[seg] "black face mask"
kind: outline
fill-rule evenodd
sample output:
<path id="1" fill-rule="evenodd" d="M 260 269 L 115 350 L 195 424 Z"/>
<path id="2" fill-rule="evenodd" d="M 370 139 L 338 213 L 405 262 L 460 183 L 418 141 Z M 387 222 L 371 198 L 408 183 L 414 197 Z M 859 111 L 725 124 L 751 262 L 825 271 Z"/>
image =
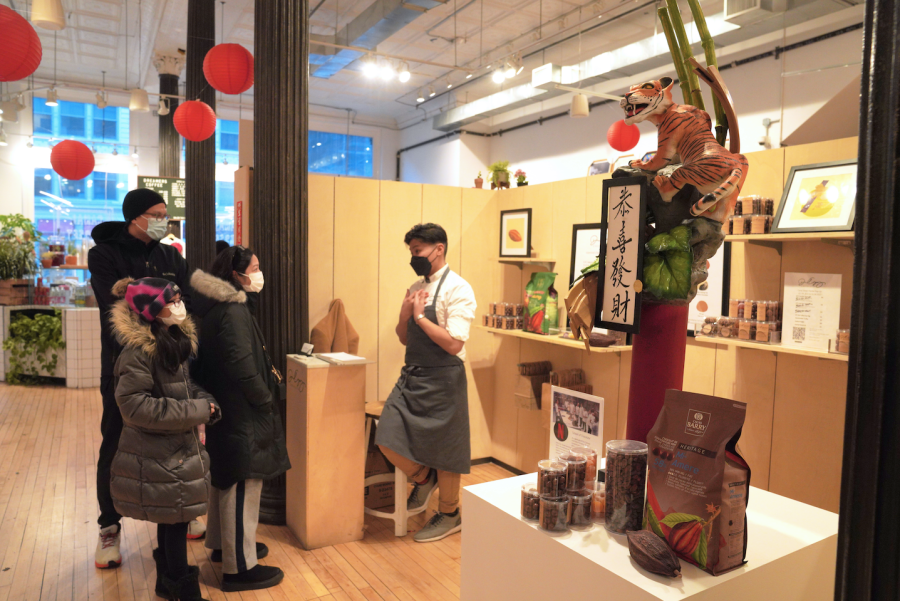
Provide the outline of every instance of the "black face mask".
<path id="1" fill-rule="evenodd" d="M 436 246 L 428 256 L 414 256 L 411 258 L 410 265 L 418 276 L 426 277 L 431 273 L 432 264 L 428 257 L 435 252 Z"/>

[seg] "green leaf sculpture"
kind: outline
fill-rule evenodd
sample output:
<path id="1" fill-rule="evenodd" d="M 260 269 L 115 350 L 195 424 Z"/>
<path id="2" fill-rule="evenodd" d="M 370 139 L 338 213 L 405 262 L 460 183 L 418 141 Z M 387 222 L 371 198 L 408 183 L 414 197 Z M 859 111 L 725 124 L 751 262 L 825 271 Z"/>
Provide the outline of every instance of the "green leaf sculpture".
<path id="1" fill-rule="evenodd" d="M 674 228 L 668 232 L 655 236 L 647 243 L 644 261 L 644 289 L 659 299 L 674 300 L 687 298 L 691 287 L 691 271 L 693 256 L 690 241 L 692 232 L 689 226 L 682 225 Z"/>

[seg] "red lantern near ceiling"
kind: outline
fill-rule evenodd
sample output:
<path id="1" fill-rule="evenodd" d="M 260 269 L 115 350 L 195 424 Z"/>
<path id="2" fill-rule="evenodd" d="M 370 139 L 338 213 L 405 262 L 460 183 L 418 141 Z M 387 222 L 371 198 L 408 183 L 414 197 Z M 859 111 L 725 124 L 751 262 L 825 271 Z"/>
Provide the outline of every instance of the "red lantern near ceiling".
<path id="1" fill-rule="evenodd" d="M 637 144 L 640 138 L 640 129 L 635 125 L 627 125 L 624 120 L 620 120 L 613 123 L 608 130 L 607 135 L 607 140 L 610 146 L 614 149 L 621 152 L 627 151 L 633 149 Z"/>
<path id="2" fill-rule="evenodd" d="M 0 81 L 4 82 L 21 80 L 32 74 L 40 64 L 42 56 L 42 48 L 40 40 L 32 25 L 8 6 L 0 5 L 0 37 Z"/>
<path id="3" fill-rule="evenodd" d="M 74 181 L 81 180 L 88 176 L 94 170 L 95 162 L 93 153 L 85 144 L 72 140 L 66 140 L 56 144 L 52 149 L 50 158 L 52 167 L 61 177 Z"/>
<path id="4" fill-rule="evenodd" d="M 216 115 L 209 105 L 198 100 L 182 102 L 176 110 L 173 117 L 173 123 L 178 133 L 188 140 L 198 142 L 205 140 L 214 134 L 216 126 Z"/>
<path id="5" fill-rule="evenodd" d="M 254 59 L 252 54 L 239 44 L 218 44 L 209 51 L 204 59 L 203 66 L 204 75 L 209 84 L 217 90 L 227 94 L 240 94 L 246 91 L 253 85 L 254 77 Z"/>

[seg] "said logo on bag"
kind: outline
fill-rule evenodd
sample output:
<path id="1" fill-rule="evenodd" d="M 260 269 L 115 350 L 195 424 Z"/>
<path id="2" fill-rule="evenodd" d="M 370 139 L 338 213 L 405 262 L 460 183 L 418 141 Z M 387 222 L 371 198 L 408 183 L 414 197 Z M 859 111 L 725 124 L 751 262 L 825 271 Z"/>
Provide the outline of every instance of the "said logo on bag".
<path id="1" fill-rule="evenodd" d="M 686 424 L 685 433 L 694 436 L 703 436 L 708 428 L 710 419 L 710 413 L 696 410 L 694 409 L 689 409 L 688 416 Z"/>

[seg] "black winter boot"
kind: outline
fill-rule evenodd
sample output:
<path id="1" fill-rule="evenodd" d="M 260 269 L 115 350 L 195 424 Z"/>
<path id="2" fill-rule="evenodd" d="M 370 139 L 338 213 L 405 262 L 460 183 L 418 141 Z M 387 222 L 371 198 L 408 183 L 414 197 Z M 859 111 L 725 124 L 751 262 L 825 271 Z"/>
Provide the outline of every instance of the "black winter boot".
<path id="1" fill-rule="evenodd" d="M 164 577 L 164 583 L 172 595 L 171 599 L 178 601 L 208 601 L 202 598 L 199 583 L 199 568 L 195 566 L 189 566 L 189 573 L 176 581 L 171 580 L 168 576 Z"/>
<path id="2" fill-rule="evenodd" d="M 155 594 L 159 597 L 172 601 L 176 598 L 168 590 L 164 583 L 164 579 L 168 574 L 166 558 L 159 548 L 157 548 L 152 550 L 152 556 L 156 564 L 156 575 Z"/>
<path id="3" fill-rule="evenodd" d="M 258 590 L 269 588 L 277 585 L 284 579 L 284 572 L 279 568 L 271 566 L 265 566 L 258 564 L 249 570 L 235 574 L 223 574 L 222 581 L 222 592 L 232 592 Z"/>
<path id="4" fill-rule="evenodd" d="M 256 555 L 257 559 L 263 559 L 268 555 L 269 551 L 268 547 L 264 543 L 258 542 L 256 544 Z M 217 563 L 221 563 L 223 560 L 222 549 L 212 550 L 210 557 L 210 561 Z"/>

